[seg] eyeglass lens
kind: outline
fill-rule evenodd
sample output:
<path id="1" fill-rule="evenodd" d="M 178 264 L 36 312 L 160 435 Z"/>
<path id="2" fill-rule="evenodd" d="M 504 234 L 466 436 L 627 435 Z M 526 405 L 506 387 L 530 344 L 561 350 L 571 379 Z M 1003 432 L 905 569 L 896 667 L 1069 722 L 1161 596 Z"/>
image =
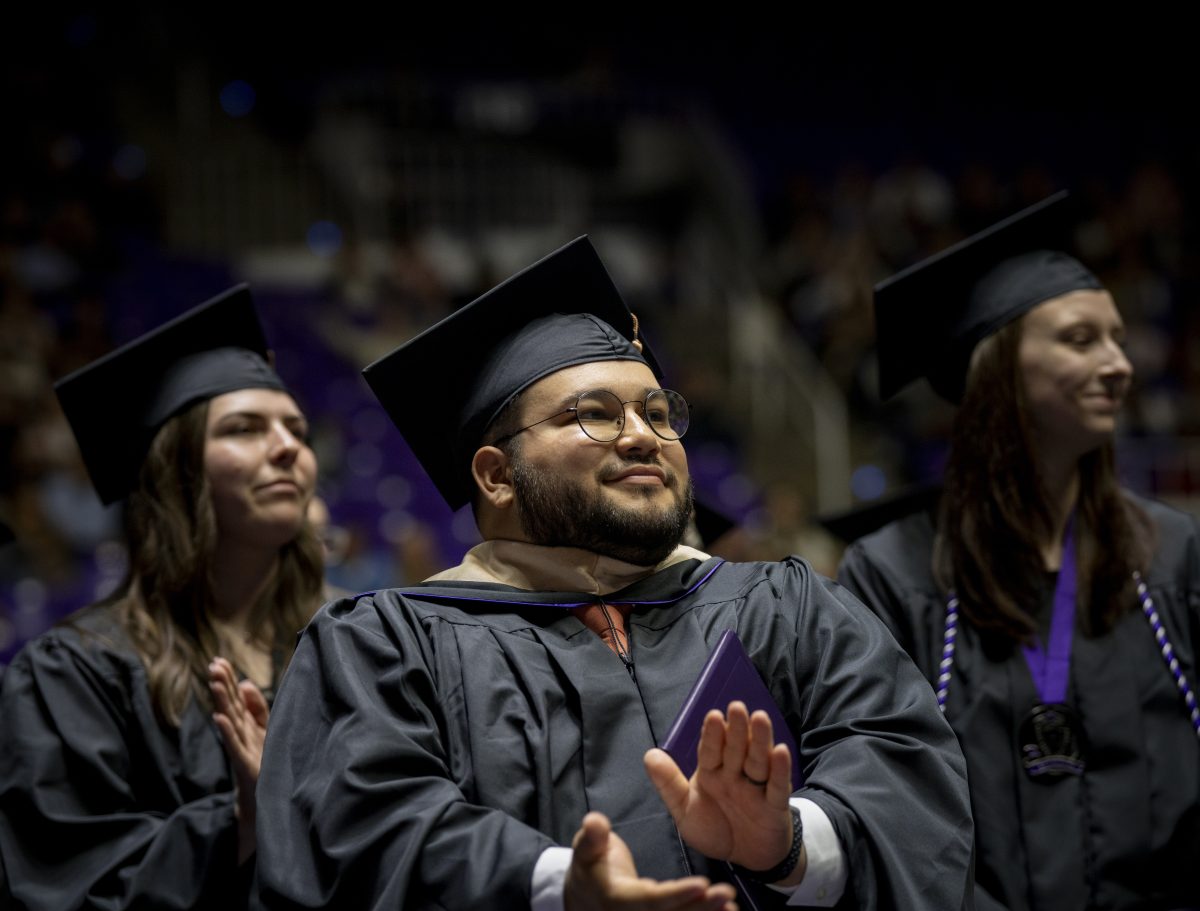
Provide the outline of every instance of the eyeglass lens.
<path id="1" fill-rule="evenodd" d="M 688 429 L 689 415 L 687 402 L 680 394 L 671 390 L 653 390 L 643 402 L 623 403 L 616 394 L 606 390 L 596 390 L 579 395 L 575 412 L 579 425 L 588 436 L 600 442 L 611 442 L 619 437 L 624 427 L 625 419 L 625 404 L 642 405 L 642 418 L 658 436 L 667 440 L 679 440 Z"/>

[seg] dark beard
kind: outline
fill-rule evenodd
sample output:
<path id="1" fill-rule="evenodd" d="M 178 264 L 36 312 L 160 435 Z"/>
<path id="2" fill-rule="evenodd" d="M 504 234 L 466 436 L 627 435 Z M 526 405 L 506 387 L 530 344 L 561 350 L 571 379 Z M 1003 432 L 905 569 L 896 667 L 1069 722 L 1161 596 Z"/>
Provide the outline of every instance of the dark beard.
<path id="1" fill-rule="evenodd" d="M 674 508 L 663 511 L 648 505 L 645 509 L 618 506 L 608 501 L 598 488 L 589 488 L 568 478 L 534 469 L 517 454 L 512 459 L 512 479 L 522 530 L 533 544 L 576 547 L 639 566 L 653 566 L 665 559 L 679 544 L 691 518 L 693 493 L 690 477 L 683 496 L 676 501 Z M 632 463 L 643 464 L 642 460 L 627 460 Z M 648 488 L 647 500 L 655 492 Z"/>

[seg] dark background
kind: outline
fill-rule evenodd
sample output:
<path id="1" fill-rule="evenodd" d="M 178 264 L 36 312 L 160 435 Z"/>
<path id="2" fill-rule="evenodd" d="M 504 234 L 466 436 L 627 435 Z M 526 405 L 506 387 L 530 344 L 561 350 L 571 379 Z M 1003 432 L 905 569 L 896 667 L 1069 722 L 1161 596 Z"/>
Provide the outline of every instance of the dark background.
<path id="1" fill-rule="evenodd" d="M 1066 18 L 969 15 L 923 21 L 850 10 L 841 24 L 774 16 L 686 17 L 638 9 L 571 8 L 551 17 L 432 9 L 383 13 L 342 5 L 296 10 L 183 5 L 170 9 L 10 8 L 0 39 L 4 109 L 0 146 L 0 515 L 15 537 L 0 553 L 0 663 L 27 637 L 108 589 L 123 569 L 117 513 L 96 503 L 50 389 L 53 380 L 241 279 L 252 283 L 283 373 L 312 417 L 335 545 L 330 578 L 352 590 L 414 581 L 453 562 L 476 539 L 469 513 L 450 516 L 358 377 L 360 367 L 481 291 L 579 233 L 590 233 L 696 416 L 688 450 L 701 496 L 739 522 L 740 533 L 719 544 L 732 556 L 776 557 L 797 551 L 832 573 L 840 548 L 813 516 L 887 495 L 938 475 L 951 411 L 919 387 L 884 405 L 874 395 L 872 283 L 1063 186 L 1080 202 L 1079 253 L 1111 288 L 1127 320 L 1138 381 L 1120 438 L 1121 468 L 1129 486 L 1192 509 L 1200 468 L 1197 356 L 1194 59 L 1183 22 L 1166 19 L 1083 25 Z M 437 395 L 437 376 L 413 395 Z"/>

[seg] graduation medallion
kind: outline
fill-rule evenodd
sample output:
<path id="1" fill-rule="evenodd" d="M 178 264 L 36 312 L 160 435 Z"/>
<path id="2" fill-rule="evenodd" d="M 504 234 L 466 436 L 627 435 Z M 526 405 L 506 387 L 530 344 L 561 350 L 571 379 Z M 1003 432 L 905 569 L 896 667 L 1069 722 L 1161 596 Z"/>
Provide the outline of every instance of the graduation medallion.
<path id="1" fill-rule="evenodd" d="M 1019 757 L 1027 774 L 1036 780 L 1054 780 L 1070 775 L 1082 775 L 1085 769 L 1083 732 L 1079 719 L 1066 701 L 1069 684 L 1069 671 L 1076 604 L 1076 567 L 1072 515 L 1067 524 L 1064 537 L 1061 563 L 1055 588 L 1048 640 L 1045 647 L 1036 641 L 1023 647 L 1022 652 L 1038 694 L 1038 701 L 1022 722 L 1018 731 L 1017 746 Z"/>
<path id="2" fill-rule="evenodd" d="M 1021 762 L 1026 772 L 1031 778 L 1052 780 L 1071 775 L 1082 775 L 1085 769 L 1083 734 L 1077 718 L 1069 706 L 1062 703 L 1038 703 L 1026 716 L 1019 729 L 1018 740 Z"/>

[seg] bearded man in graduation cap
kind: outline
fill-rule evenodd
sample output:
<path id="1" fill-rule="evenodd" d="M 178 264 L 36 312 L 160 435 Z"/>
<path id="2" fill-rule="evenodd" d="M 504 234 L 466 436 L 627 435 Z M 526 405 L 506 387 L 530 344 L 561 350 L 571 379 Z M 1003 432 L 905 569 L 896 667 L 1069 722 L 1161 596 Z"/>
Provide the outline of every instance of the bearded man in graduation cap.
<path id="1" fill-rule="evenodd" d="M 682 396 L 660 385 L 661 370 L 588 239 L 582 237 L 535 264 L 365 369 L 367 380 L 451 507 L 471 505 L 484 540 L 458 566 L 411 588 L 381 591 L 327 605 L 303 636 L 274 710 L 259 785 L 259 896 L 268 908 L 731 908 L 740 899 L 746 906 L 795 905 L 909 909 L 968 907 L 972 835 L 962 755 L 925 682 L 878 621 L 848 594 L 795 557 L 779 563 L 730 564 L 679 543 L 691 513 L 691 485 L 683 443 L 690 416 Z M 735 629 L 797 742 L 804 783 L 793 781 L 791 756 L 766 715 L 736 702 L 704 717 L 694 774 L 687 778 L 660 745 L 711 650 L 727 629 Z"/>

